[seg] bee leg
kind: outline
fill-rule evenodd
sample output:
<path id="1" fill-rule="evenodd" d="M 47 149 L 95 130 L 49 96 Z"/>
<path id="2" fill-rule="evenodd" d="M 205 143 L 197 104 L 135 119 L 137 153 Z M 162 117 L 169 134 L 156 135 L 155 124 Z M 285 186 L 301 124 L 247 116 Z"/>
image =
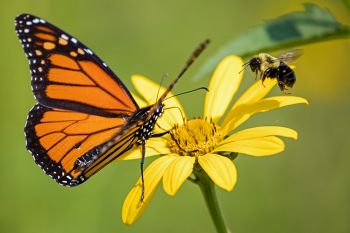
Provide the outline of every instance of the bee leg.
<path id="1" fill-rule="evenodd" d="M 261 78 L 262 80 L 262 84 L 265 88 L 264 81 L 269 75 L 269 69 L 266 69 L 263 73 Z"/>
<path id="2" fill-rule="evenodd" d="M 284 88 L 284 94 L 286 95 L 290 95 L 292 93 L 287 90 L 289 89 Z"/>
<path id="3" fill-rule="evenodd" d="M 285 89 L 286 90 L 283 83 L 279 81 L 278 80 L 278 85 L 281 91 L 285 93 Z"/>

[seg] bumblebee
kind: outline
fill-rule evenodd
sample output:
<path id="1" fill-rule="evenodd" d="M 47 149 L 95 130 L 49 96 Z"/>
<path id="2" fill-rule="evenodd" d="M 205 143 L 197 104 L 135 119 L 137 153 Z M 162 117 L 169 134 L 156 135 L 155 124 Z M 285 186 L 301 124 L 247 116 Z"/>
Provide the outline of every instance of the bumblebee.
<path id="1" fill-rule="evenodd" d="M 284 91 L 289 88 L 292 88 L 296 81 L 296 77 L 295 73 L 289 65 L 297 59 L 301 54 L 301 50 L 293 50 L 282 54 L 277 57 L 272 56 L 266 53 L 261 53 L 255 56 L 248 61 L 244 66 L 249 65 L 250 69 L 255 73 L 257 78 L 259 73 L 263 83 L 266 78 L 273 78 L 277 79 L 278 85 L 281 91 Z"/>

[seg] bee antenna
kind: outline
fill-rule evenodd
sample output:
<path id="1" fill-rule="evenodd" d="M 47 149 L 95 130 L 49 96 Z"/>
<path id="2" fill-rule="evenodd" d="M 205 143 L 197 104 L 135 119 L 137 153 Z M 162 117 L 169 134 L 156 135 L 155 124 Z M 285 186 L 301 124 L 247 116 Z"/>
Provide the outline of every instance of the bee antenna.
<path id="1" fill-rule="evenodd" d="M 250 61 L 249 61 L 245 63 L 241 66 L 243 67 L 241 71 L 240 70 L 239 75 L 244 69 L 245 71 L 245 68 L 249 65 Z"/>

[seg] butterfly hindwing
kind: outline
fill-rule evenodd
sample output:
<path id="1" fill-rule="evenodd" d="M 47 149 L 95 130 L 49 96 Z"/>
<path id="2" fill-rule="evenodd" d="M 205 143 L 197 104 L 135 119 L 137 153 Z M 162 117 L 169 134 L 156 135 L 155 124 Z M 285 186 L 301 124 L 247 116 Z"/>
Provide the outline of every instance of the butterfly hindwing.
<path id="1" fill-rule="evenodd" d="M 28 118 L 25 128 L 25 133 L 27 141 L 27 148 L 32 154 L 36 162 L 46 173 L 52 177 L 59 183 L 66 185 L 73 186 L 86 179 L 84 172 L 90 164 L 97 160 L 113 137 L 119 133 L 125 125 L 125 120 L 122 118 L 115 118 L 98 116 L 84 113 L 55 109 L 36 104 L 28 114 Z"/>
<path id="2" fill-rule="evenodd" d="M 138 107 L 135 101 L 128 90 L 116 75 L 110 70 L 108 66 L 89 49 L 72 36 L 42 19 L 28 14 L 21 14 L 16 19 L 16 31 L 29 61 L 32 80 L 32 88 L 35 96 L 39 103 L 49 107 L 69 110 L 110 117 L 125 116 L 131 115 Z"/>

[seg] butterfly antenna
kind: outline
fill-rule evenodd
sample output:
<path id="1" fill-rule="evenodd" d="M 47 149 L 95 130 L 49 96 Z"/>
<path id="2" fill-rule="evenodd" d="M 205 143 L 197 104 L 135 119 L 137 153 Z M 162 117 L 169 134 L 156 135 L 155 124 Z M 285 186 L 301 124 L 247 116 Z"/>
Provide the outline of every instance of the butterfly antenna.
<path id="1" fill-rule="evenodd" d="M 167 79 L 168 75 L 166 72 L 162 77 L 162 79 L 161 79 L 157 93 L 156 99 L 155 102 L 158 100 L 159 93 L 162 85 L 166 77 Z"/>
<path id="2" fill-rule="evenodd" d="M 183 76 L 183 75 L 193 63 L 199 56 L 204 50 L 210 42 L 209 38 L 208 40 L 207 38 L 206 40 L 199 44 L 199 46 L 194 50 L 192 54 L 186 62 L 183 68 L 179 74 L 175 82 L 180 78 Z"/>
<path id="3" fill-rule="evenodd" d="M 184 66 L 181 71 L 173 82 L 171 83 L 169 87 L 163 94 L 160 98 L 159 100 L 162 101 L 172 89 L 178 81 L 188 69 L 199 56 L 205 49 L 210 42 L 209 38 L 208 40 L 207 38 L 206 40 L 199 44 L 199 45 L 193 52 L 186 62 Z"/>
<path id="4" fill-rule="evenodd" d="M 191 90 L 187 91 L 174 95 L 171 96 L 164 99 L 164 101 L 174 97 L 179 96 L 185 94 L 186 94 L 200 90 L 204 90 L 208 92 L 209 92 L 209 89 L 205 87 L 201 87 Z"/>

